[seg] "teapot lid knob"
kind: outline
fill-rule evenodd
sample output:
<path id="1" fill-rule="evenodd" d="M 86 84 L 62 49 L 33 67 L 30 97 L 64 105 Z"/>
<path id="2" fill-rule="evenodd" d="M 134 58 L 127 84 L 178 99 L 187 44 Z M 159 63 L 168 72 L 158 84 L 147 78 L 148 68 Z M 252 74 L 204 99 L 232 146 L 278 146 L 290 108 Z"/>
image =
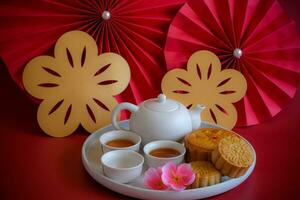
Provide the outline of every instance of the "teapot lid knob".
<path id="1" fill-rule="evenodd" d="M 157 98 L 149 99 L 143 102 L 141 106 L 143 106 L 148 109 L 153 111 L 160 112 L 170 112 L 174 111 L 178 109 L 180 105 L 179 103 L 173 100 L 169 99 L 167 99 L 166 95 L 162 94 L 159 94 Z"/>
<path id="2" fill-rule="evenodd" d="M 162 94 L 159 94 L 157 98 L 158 103 L 165 103 L 166 101 L 166 95 Z"/>

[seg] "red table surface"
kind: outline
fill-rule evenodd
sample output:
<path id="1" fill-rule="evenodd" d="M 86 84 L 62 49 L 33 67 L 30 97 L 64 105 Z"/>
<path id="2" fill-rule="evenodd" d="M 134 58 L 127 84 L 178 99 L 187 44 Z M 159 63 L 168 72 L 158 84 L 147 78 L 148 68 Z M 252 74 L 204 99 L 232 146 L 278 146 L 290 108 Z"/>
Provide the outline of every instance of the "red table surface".
<path id="1" fill-rule="evenodd" d="M 37 107 L 14 83 L 10 78 L 4 64 L 0 62 L 0 170 L 0 199 L 107 199 L 132 199 L 132 198 L 120 195 L 105 188 L 92 179 L 84 169 L 81 160 L 81 147 L 89 134 L 81 129 L 67 138 L 52 138 L 44 134 L 38 126 L 36 118 Z M 214 199 L 300 199 L 300 89 L 295 96 L 282 112 L 273 118 L 259 125 L 245 128 L 239 128 L 235 130 L 252 143 L 257 153 L 257 162 L 254 172 L 246 181 L 236 188 L 223 194 L 210 198 Z M 296 0 L 281 1 L 282 5 L 296 21 L 300 31 L 300 15 L 299 10 L 300 2 Z"/>

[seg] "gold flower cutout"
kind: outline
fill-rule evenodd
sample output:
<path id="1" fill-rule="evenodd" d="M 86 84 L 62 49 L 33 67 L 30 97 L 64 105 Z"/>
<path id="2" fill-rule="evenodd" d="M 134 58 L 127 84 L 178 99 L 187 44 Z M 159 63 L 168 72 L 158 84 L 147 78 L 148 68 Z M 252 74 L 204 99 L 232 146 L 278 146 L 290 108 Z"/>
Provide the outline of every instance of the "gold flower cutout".
<path id="1" fill-rule="evenodd" d="M 246 80 L 242 74 L 236 70 L 230 69 L 221 70 L 221 63 L 218 57 L 210 51 L 196 51 L 189 59 L 187 65 L 187 70 L 181 69 L 175 69 L 168 72 L 164 77 L 162 81 L 162 90 L 168 97 L 179 101 L 189 108 L 194 106 L 197 104 L 203 104 L 206 108 L 201 114 L 202 119 L 209 122 L 220 125 L 229 129 L 232 129 L 236 123 L 237 119 L 237 112 L 233 104 L 233 103 L 238 101 L 245 95 L 247 86 Z"/>
<path id="2" fill-rule="evenodd" d="M 23 82 L 26 90 L 33 96 L 42 100 L 37 113 L 38 122 L 43 131 L 49 135 L 56 137 L 63 137 L 69 135 L 75 131 L 80 124 L 88 131 L 92 132 L 105 125 L 109 124 L 112 109 L 116 106 L 117 102 L 113 96 L 122 92 L 128 85 L 130 78 L 130 69 L 125 59 L 118 55 L 113 53 L 106 53 L 99 55 L 97 45 L 93 38 L 85 32 L 79 31 L 72 31 L 64 34 L 58 39 L 54 49 L 54 57 L 46 56 L 39 56 L 32 59 L 26 66 L 23 73 Z"/>

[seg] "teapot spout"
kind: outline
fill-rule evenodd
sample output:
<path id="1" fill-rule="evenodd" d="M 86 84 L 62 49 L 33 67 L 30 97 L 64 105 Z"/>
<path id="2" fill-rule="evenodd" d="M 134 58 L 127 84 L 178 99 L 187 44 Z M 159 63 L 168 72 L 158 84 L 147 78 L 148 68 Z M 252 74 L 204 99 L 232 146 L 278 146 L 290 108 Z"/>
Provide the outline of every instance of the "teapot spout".
<path id="1" fill-rule="evenodd" d="M 196 106 L 189 111 L 190 113 L 192 126 L 192 130 L 198 129 L 200 127 L 201 123 L 201 113 L 205 108 L 205 106 L 197 104 Z"/>

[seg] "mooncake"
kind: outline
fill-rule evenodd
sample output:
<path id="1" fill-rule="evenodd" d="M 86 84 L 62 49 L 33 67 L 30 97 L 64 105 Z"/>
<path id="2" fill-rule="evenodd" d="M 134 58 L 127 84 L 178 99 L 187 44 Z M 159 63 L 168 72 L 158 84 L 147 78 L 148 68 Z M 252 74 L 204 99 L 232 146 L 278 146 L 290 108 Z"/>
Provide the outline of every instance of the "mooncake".
<path id="1" fill-rule="evenodd" d="M 233 136 L 237 135 L 233 132 L 218 128 L 202 128 L 204 129 L 199 129 L 189 134 L 185 137 L 185 146 L 187 150 L 186 157 L 186 161 L 189 162 L 200 160 L 210 160 L 212 151 L 213 151 L 217 148 L 219 141 L 225 137 L 229 136 Z"/>
<path id="2" fill-rule="evenodd" d="M 190 190 L 191 188 L 195 188 L 204 187 L 220 183 L 221 179 L 221 174 L 210 162 L 206 161 L 195 161 L 190 163 L 193 171 L 195 174 L 195 181 L 189 186 Z"/>
<path id="3" fill-rule="evenodd" d="M 252 163 L 253 163 L 254 159 L 253 151 L 249 144 L 242 138 L 240 137 L 236 137 L 232 136 L 234 137 L 228 137 L 221 139 L 216 150 L 213 151 L 211 156 L 211 160 L 215 167 L 224 175 L 228 176 L 232 178 L 236 178 L 241 176 L 244 175 Z"/>

